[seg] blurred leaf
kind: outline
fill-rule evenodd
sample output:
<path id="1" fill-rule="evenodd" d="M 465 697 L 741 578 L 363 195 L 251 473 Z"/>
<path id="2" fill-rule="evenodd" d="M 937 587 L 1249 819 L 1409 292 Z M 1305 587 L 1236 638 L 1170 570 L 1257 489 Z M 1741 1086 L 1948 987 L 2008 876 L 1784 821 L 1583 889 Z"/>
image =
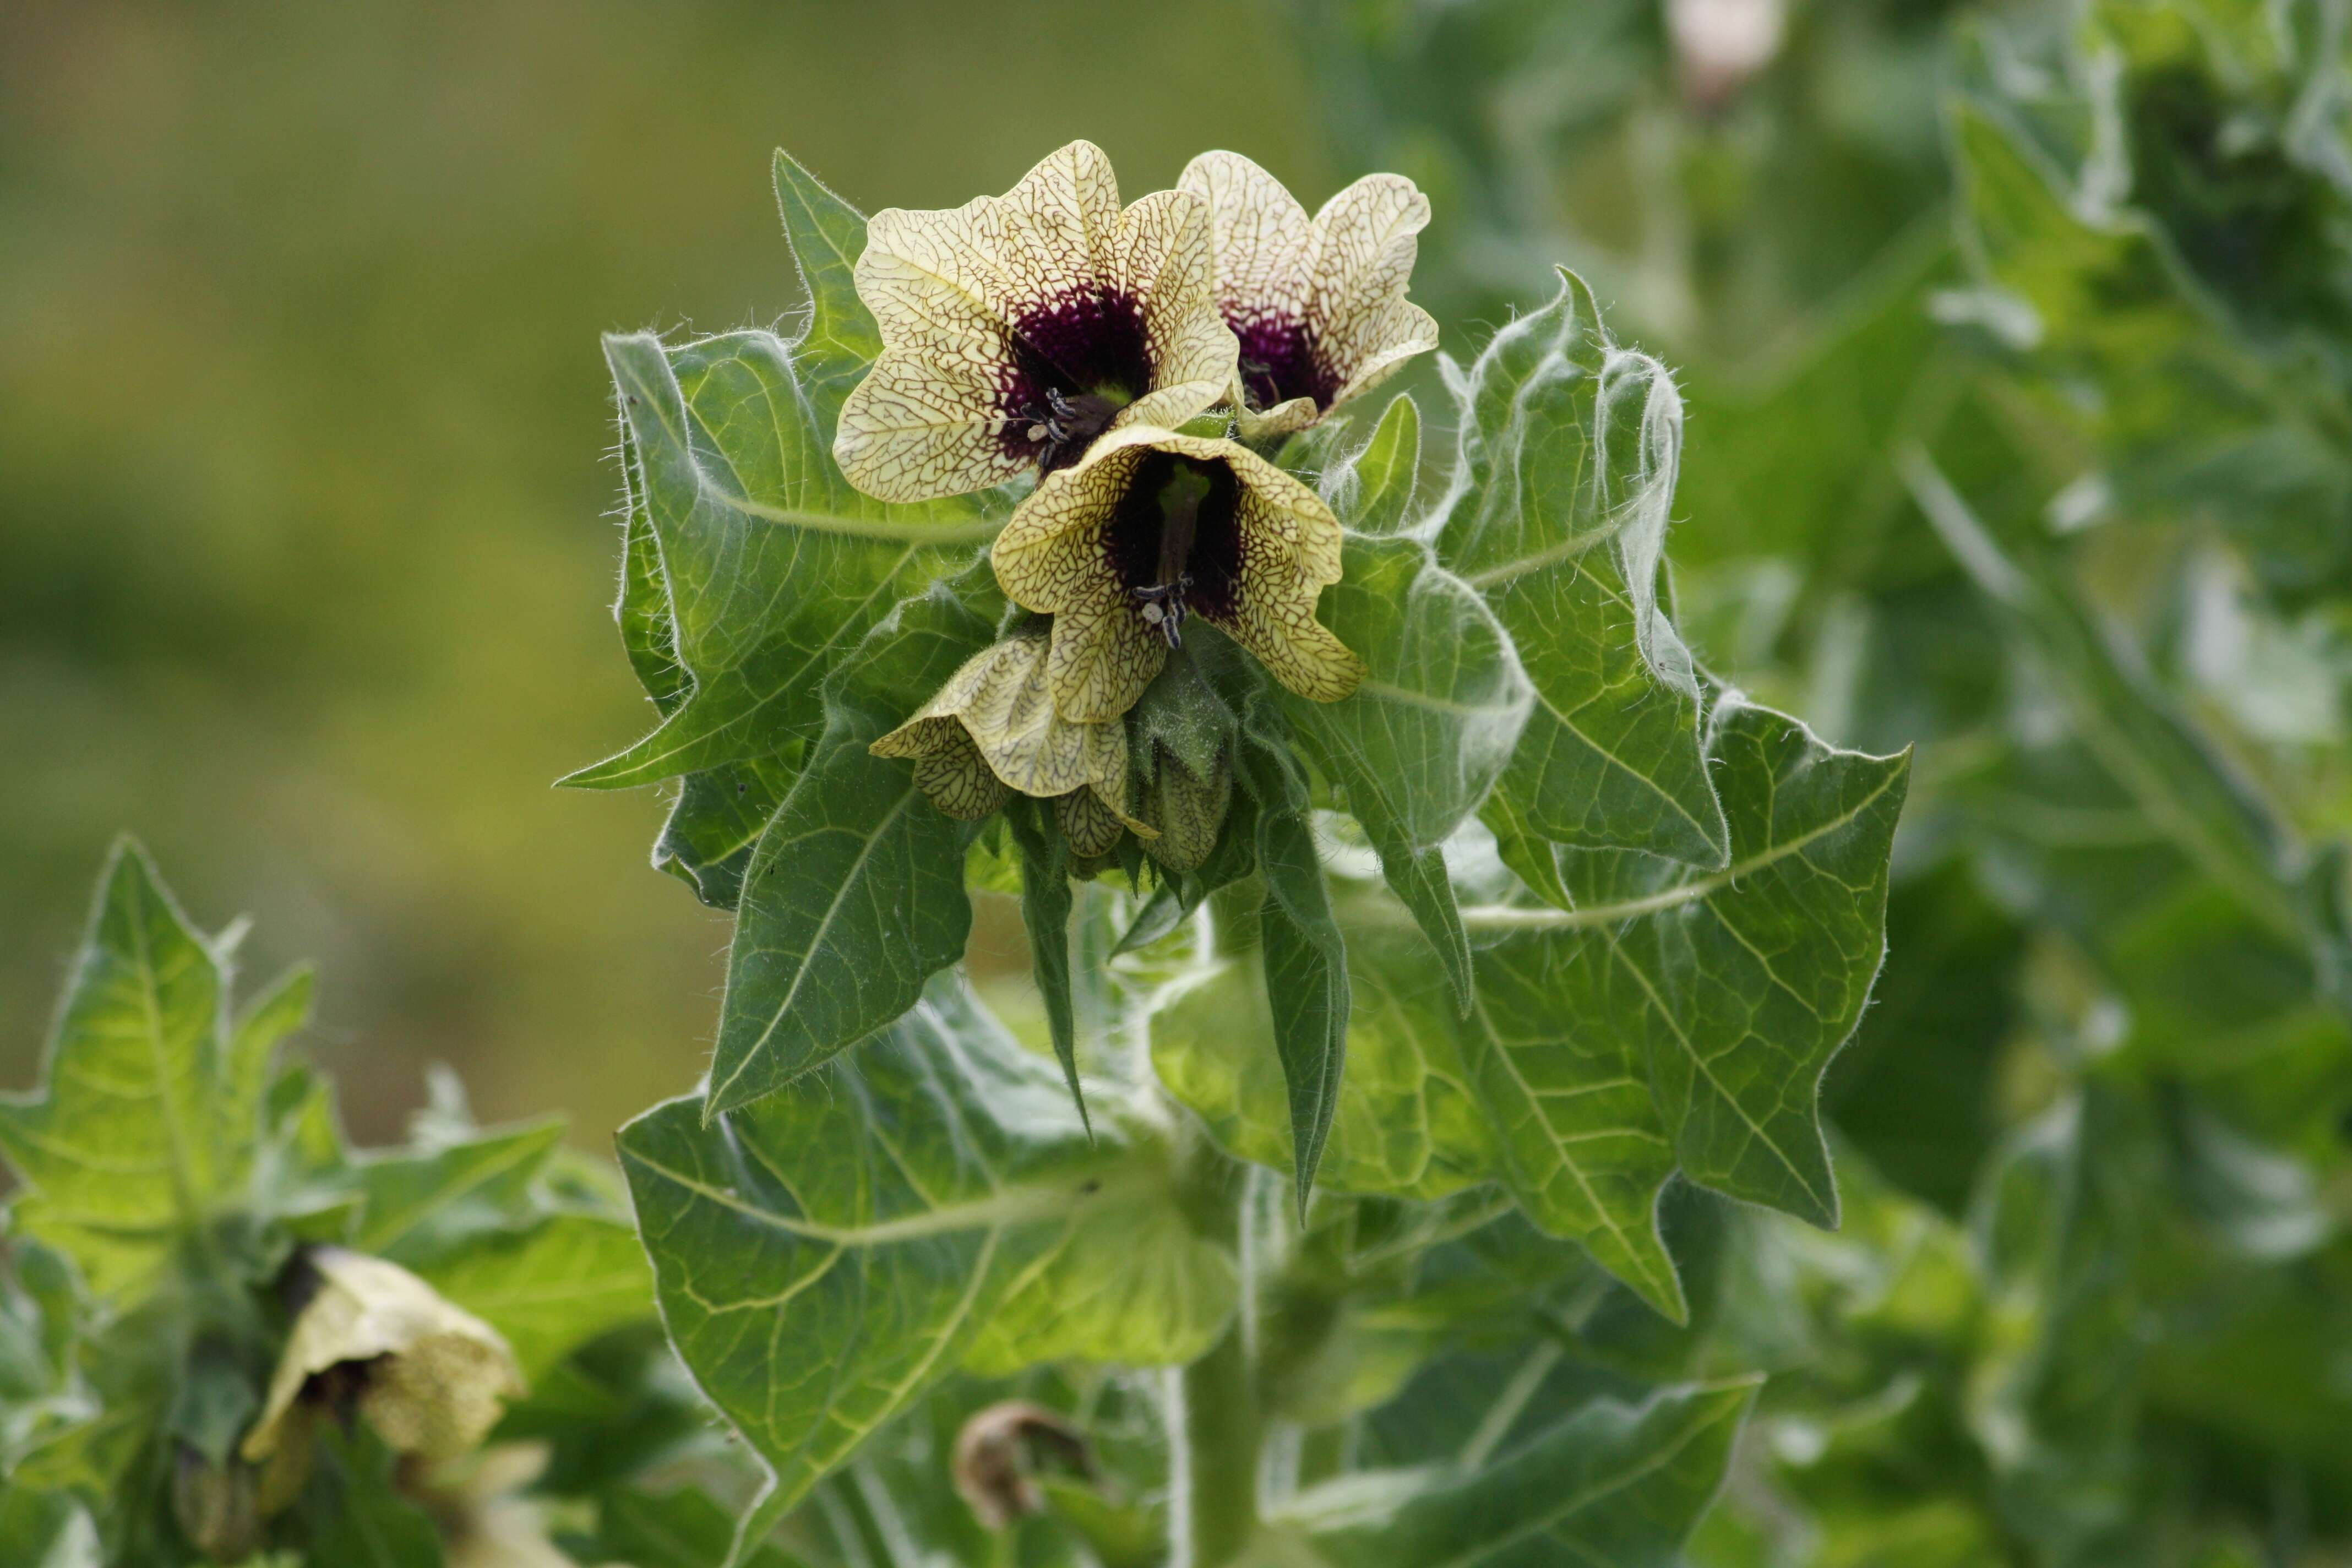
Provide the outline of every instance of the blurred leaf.
<path id="1" fill-rule="evenodd" d="M 645 1255 L 632 1226 L 620 1220 L 581 1213 L 557 1213 L 521 1229 L 485 1237 L 466 1248 L 418 1269 L 419 1276 L 448 1300 L 484 1320 L 507 1339 L 527 1379 L 535 1384 L 562 1358 L 595 1335 L 653 1312 L 652 1282 Z"/>
<path id="2" fill-rule="evenodd" d="M 349 1435 L 325 1425 L 319 1441 L 322 1452 L 300 1507 L 312 1559 L 358 1568 L 439 1568 L 445 1560 L 441 1538 L 429 1515 L 400 1493 L 394 1473 L 395 1457 L 362 1426 Z"/>
<path id="3" fill-rule="evenodd" d="M 2315 865 L 2265 799 L 2182 715 L 2155 683 L 2128 643 L 2095 616 L 2057 574 L 2034 562 L 2020 562 L 2006 554 L 1924 452 L 1907 458 L 1905 472 L 1920 506 L 1990 604 L 2040 678 L 2064 705 L 2081 743 L 2155 829 L 2275 940 L 2301 955 L 2316 984 L 2333 988 L 2349 956 L 2328 881 L 2341 871 L 2324 860 Z"/>
<path id="4" fill-rule="evenodd" d="M 415 1267 L 484 1230 L 501 1227 L 528 1214 L 530 1188 L 562 1140 L 563 1122 L 547 1117 L 521 1126 L 457 1137 L 436 1147 L 362 1157 L 352 1169 L 352 1178 L 365 1203 L 352 1244 L 354 1249 Z"/>
<path id="5" fill-rule="evenodd" d="M 0 1482 L 0 1556 L 28 1568 L 104 1568 L 100 1536 L 89 1510 L 77 1500 L 62 1492 L 36 1490 Z"/>
<path id="6" fill-rule="evenodd" d="M 670 1333 L 698 1383 L 774 1472 L 762 1519 L 805 1493 L 882 1423 L 971 1356 L 1000 1370 L 1037 1359 L 1074 1357 L 1140 1364 L 1190 1360 L 1223 1331 L 1235 1292 L 1231 1260 L 1187 1231 L 1158 1134 L 1106 1109 L 1090 1142 L 1054 1068 L 1020 1049 L 956 982 L 939 981 L 918 1008 L 828 1073 L 706 1123 L 692 1099 L 660 1106 L 623 1131 L 621 1151 Z"/>
<path id="7" fill-rule="evenodd" d="M 1361 1473 L 1302 1496 L 1291 1509 L 1317 1559 L 1341 1568 L 1372 1568 L 1440 1562 L 1473 1568 L 1591 1560 L 1620 1568 L 1676 1568 L 1685 1539 L 1716 1496 L 1738 1429 L 1756 1390 L 1753 1383 L 1663 1391 L 1636 1408 L 1602 1401 L 1523 1447 L 1468 1474 L 1445 1470 Z"/>
<path id="8" fill-rule="evenodd" d="M 48 1050 L 42 1091 L 0 1101 L 0 1146 L 29 1190 L 11 1205 L 15 1226 L 71 1257 L 96 1296 L 132 1300 L 142 1293 L 182 1236 L 205 1220 L 231 1169 L 248 1152 L 258 1131 L 258 1084 L 249 1072 L 233 1081 L 222 1040 L 226 1005 L 224 979 L 213 952 L 176 909 L 142 850 L 125 839 L 112 852 Z"/>
<path id="9" fill-rule="evenodd" d="M 668 1491 L 615 1490 L 601 1500 L 593 1561 L 624 1563 L 631 1568 L 719 1568 L 727 1562 L 735 1531 L 735 1519 L 708 1495 L 689 1487 Z M 762 1545 L 743 1560 L 743 1568 L 793 1568 L 794 1560 L 773 1545 Z"/>

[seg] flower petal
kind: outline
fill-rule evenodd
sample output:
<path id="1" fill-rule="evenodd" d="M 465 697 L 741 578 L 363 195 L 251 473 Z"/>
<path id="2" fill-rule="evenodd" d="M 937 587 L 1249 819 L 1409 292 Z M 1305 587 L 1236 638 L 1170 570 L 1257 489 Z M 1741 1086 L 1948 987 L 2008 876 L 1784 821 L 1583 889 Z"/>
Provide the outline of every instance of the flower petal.
<path id="1" fill-rule="evenodd" d="M 993 773 L 961 725 L 948 721 L 934 721 L 947 723 L 955 735 L 952 742 L 918 759 L 914 775 L 916 784 L 940 812 L 961 821 L 982 821 L 1003 807 L 1011 791 Z"/>
<path id="2" fill-rule="evenodd" d="M 849 484 L 877 500 L 904 503 L 993 487 L 1029 470 L 1034 464 L 1025 453 L 1003 441 L 1000 366 L 1009 355 L 1000 332 L 988 337 L 940 338 L 928 344 L 887 349 L 845 399 L 838 419 L 834 455 Z"/>
<path id="3" fill-rule="evenodd" d="M 1438 328 L 1433 319 L 1419 306 L 1399 296 L 1386 302 L 1362 333 L 1364 342 L 1371 345 L 1349 373 L 1331 400 L 1335 407 L 1364 394 L 1393 374 L 1406 360 L 1438 347 Z"/>
<path id="4" fill-rule="evenodd" d="M 1179 184 L 1209 203 L 1216 289 L 1222 311 L 1242 339 L 1242 378 L 1258 396 L 1283 400 L 1253 409 L 1244 397 L 1237 413 L 1245 437 L 1257 440 L 1302 429 L 1391 373 L 1402 360 L 1437 346 L 1433 321 L 1403 298 L 1417 254 L 1417 236 L 1429 218 L 1429 203 L 1408 178 L 1393 174 L 1368 175 L 1339 192 L 1311 219 L 1272 175 L 1239 153 L 1206 153 L 1189 165 Z"/>
<path id="5" fill-rule="evenodd" d="M 1076 464 L 1045 476 L 1030 496 L 1023 500 L 991 547 L 991 559 L 1001 587 L 1017 605 L 1041 614 L 1055 614 L 1122 593 L 1099 542 L 1099 531 L 1124 494 L 1153 437 L 1166 433 L 1137 426 L 1107 432 Z"/>
<path id="6" fill-rule="evenodd" d="M 1178 424 L 1223 397 L 1233 378 L 1235 346 L 1216 309 L 1211 281 L 1206 210 L 1193 195 L 1156 192 L 1122 211 L 1111 163 L 1094 144 L 1076 141 L 1039 163 L 1004 196 L 982 196 L 950 211 L 883 210 L 868 221 L 866 248 L 856 264 L 856 289 L 876 318 L 885 350 L 844 405 L 835 453 L 850 482 L 881 499 L 906 501 L 992 486 L 1053 458 L 1055 447 L 1026 434 L 1044 421 L 1048 392 L 1095 393 L 1106 380 L 1127 403 L 1116 417 L 1128 422 Z"/>
<path id="7" fill-rule="evenodd" d="M 1046 676 L 1061 717 L 1076 724 L 1112 729 L 1164 666 L 1169 650 L 1162 638 L 1145 625 L 1121 589 L 1108 604 L 1066 611 L 1055 616 Z"/>
<path id="8" fill-rule="evenodd" d="M 1092 788 L 1081 788 L 1055 798 L 1055 806 L 1060 824 L 1076 856 L 1094 859 L 1110 854 L 1129 824 Z"/>
<path id="9" fill-rule="evenodd" d="M 1036 797 L 1055 796 L 1106 778 L 1123 778 L 1127 763 L 1124 725 L 1072 722 L 1055 710 L 1046 637 L 1030 633 L 997 645 L 1003 653 L 961 717 L 986 763 L 1006 785 Z"/>
<path id="10" fill-rule="evenodd" d="M 1118 287 L 1141 306 L 1154 364 L 1155 387 L 1120 411 L 1114 423 L 1176 426 L 1226 396 L 1234 377 L 1238 344 L 1217 306 L 1213 288 L 1208 210 L 1195 196 L 1165 190 L 1142 196 L 1121 216 L 1116 249 Z"/>
<path id="11" fill-rule="evenodd" d="M 1387 345 L 1378 334 L 1395 324 L 1381 308 L 1405 293 L 1417 255 L 1417 236 L 1430 219 L 1430 203 L 1411 180 L 1390 173 L 1363 176 L 1333 196 L 1313 220 L 1318 240 L 1313 260 L 1307 323 L 1332 366 L 1349 374 Z"/>
<path id="12" fill-rule="evenodd" d="M 1244 321 L 1272 314 L 1305 321 L 1314 239 L 1311 222 L 1303 206 L 1276 179 L 1252 160 L 1234 153 L 1216 151 L 1196 156 L 1180 176 L 1177 189 L 1197 195 L 1208 205 L 1215 292 L 1219 307 L 1229 321 Z"/>
<path id="13" fill-rule="evenodd" d="M 1353 692 L 1366 671 L 1362 661 L 1315 617 L 1320 590 L 1341 577 L 1342 530 L 1326 504 L 1294 477 L 1244 448 L 1232 461 L 1244 482 L 1240 510 L 1244 542 L 1241 590 L 1230 613 L 1206 616 L 1259 659 L 1282 684 L 1299 695 L 1318 701 L 1335 701 Z"/>
<path id="14" fill-rule="evenodd" d="M 499 1418 L 506 1400 L 526 1392 L 521 1373 L 505 1340 L 480 1320 L 451 1304 L 415 1275 L 389 1262 L 338 1247 L 321 1246 L 307 1256 L 320 1283 L 297 1318 L 272 1378 L 262 1413 L 242 1440 L 239 1452 L 250 1462 L 267 1459 L 299 1424 L 289 1415 L 309 1379 L 339 1364 L 355 1363 L 366 1369 L 359 1406 L 389 1447 L 399 1452 L 445 1458 L 477 1447 Z"/>

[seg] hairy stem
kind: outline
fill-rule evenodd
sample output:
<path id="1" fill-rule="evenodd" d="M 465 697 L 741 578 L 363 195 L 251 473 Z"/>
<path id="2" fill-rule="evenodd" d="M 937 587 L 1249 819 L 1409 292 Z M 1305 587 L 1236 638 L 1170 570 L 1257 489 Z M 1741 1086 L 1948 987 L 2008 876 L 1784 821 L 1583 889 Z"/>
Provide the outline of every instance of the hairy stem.
<path id="1" fill-rule="evenodd" d="M 1263 1432 L 1252 1371 L 1238 1321 L 1206 1356 L 1171 1376 L 1174 1394 L 1171 1426 L 1177 1437 L 1171 1568 L 1219 1568 L 1239 1558 L 1256 1530 L 1258 1519 L 1257 1472 Z"/>

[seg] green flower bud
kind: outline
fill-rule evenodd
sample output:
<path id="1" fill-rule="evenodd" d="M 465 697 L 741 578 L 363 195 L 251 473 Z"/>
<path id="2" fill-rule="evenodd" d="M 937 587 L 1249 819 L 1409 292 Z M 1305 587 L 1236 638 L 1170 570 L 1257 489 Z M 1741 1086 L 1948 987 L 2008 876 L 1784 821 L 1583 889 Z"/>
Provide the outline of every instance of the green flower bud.
<path id="1" fill-rule="evenodd" d="M 1207 780 L 1198 777 L 1166 748 L 1155 747 L 1155 770 L 1141 809 L 1145 819 L 1160 829 L 1158 838 L 1145 841 L 1145 852 L 1166 869 L 1179 874 L 1195 870 L 1213 852 L 1231 804 L 1232 778 L 1225 756 L 1221 751 Z"/>
<path id="2" fill-rule="evenodd" d="M 257 1501 L 255 1467 L 235 1458 L 216 1465 L 191 1444 L 177 1443 L 172 1495 L 174 1519 L 184 1538 L 208 1559 L 217 1563 L 241 1563 L 259 1549 L 263 1519 Z"/>

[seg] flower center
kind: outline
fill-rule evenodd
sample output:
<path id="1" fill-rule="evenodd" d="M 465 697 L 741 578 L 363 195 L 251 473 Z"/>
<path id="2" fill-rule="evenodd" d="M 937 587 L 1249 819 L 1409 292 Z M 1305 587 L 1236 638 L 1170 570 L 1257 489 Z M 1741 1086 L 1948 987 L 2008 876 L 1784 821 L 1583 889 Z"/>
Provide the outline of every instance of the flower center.
<path id="1" fill-rule="evenodd" d="M 1252 405 L 1264 411 L 1297 397 L 1311 398 L 1318 409 L 1328 409 L 1339 388 L 1338 378 L 1329 374 L 1316 353 L 1312 335 L 1304 322 L 1287 316 L 1264 316 L 1229 322 L 1240 342 L 1239 363 L 1244 388 Z"/>
<path id="2" fill-rule="evenodd" d="M 1009 452 L 1037 462 L 1045 473 L 1074 461 L 1122 408 L 1151 389 L 1154 368 L 1142 312 L 1136 301 L 1121 292 L 1090 291 L 1065 293 L 1026 310 L 1013 325 L 1010 364 L 1000 376 L 999 406 L 1003 417 L 999 437 Z"/>
<path id="3" fill-rule="evenodd" d="M 1228 465 L 1151 451 L 1138 467 L 1103 536 L 1108 563 L 1143 620 L 1173 647 L 1180 644 L 1181 624 L 1189 611 L 1214 620 L 1230 619 L 1237 604 L 1244 547 L 1239 514 L 1241 485 Z"/>

